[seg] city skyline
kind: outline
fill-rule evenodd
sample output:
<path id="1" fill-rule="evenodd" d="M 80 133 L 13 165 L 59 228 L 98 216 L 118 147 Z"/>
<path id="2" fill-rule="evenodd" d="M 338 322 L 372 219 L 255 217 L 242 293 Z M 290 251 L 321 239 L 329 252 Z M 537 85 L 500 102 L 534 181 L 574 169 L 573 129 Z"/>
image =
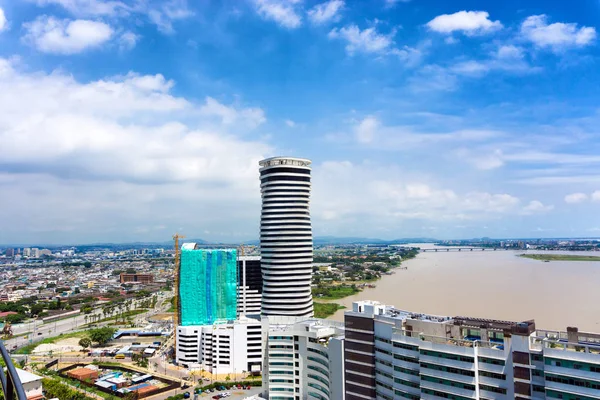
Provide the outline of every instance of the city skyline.
<path id="1" fill-rule="evenodd" d="M 0 146 L 3 155 L 0 164 L 0 244 L 72 244 L 105 242 L 162 241 L 177 231 L 213 242 L 236 243 L 257 238 L 259 230 L 260 187 L 257 183 L 257 161 L 273 155 L 301 156 L 313 160 L 312 222 L 314 236 L 352 236 L 392 239 L 405 237 L 466 238 L 595 237 L 599 234 L 600 178 L 594 172 L 600 162 L 596 132 L 599 120 L 596 89 L 599 83 L 597 25 L 600 9 L 598 2 L 516 1 L 480 3 L 433 0 L 355 2 L 259 0 L 231 4 L 172 1 L 95 1 L 34 0 L 18 2 L 0 1 Z"/>

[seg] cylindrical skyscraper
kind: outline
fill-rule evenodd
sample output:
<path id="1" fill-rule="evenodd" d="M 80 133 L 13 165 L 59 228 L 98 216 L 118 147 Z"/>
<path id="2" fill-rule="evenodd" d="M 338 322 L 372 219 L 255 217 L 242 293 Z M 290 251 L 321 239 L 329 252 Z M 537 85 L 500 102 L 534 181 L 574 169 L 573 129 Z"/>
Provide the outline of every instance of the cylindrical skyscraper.
<path id="1" fill-rule="evenodd" d="M 286 316 L 309 317 L 313 315 L 313 305 L 311 291 L 311 286 L 313 255 L 313 241 L 309 207 L 311 183 L 311 161 L 306 159 L 283 157 L 274 157 L 260 161 L 260 171 L 262 203 L 260 245 L 261 249 L 261 268 L 263 276 L 263 288 L 261 314 L 268 316 Z"/>

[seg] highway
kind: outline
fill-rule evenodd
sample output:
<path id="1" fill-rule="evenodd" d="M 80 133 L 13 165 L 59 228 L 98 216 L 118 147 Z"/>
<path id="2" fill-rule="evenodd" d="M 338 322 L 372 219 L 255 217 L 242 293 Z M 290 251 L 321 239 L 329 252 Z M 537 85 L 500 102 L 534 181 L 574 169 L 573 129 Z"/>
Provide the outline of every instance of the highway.
<path id="1" fill-rule="evenodd" d="M 44 323 L 40 320 L 30 320 L 27 322 L 13 326 L 13 336 L 17 336 L 11 339 L 4 341 L 7 348 L 10 351 L 16 347 L 18 348 L 28 344 L 38 342 L 48 337 L 54 337 L 58 335 L 75 331 L 85 329 L 86 321 L 85 315 L 81 314 L 73 317 Z M 139 314 L 133 317 L 134 321 L 138 326 L 142 326 L 146 324 L 146 319 L 151 316 L 156 314 L 165 312 L 170 306 L 168 301 L 172 295 L 166 294 L 158 297 L 156 308 L 145 313 Z M 88 323 L 90 316 L 98 316 L 101 321 L 104 317 L 101 307 L 93 310 L 93 313 L 87 315 Z M 135 309 L 140 306 L 142 299 L 135 299 L 131 309 Z M 109 325 L 110 321 L 97 324 L 98 326 Z M 29 334 L 22 336 L 18 336 L 25 333 Z"/>

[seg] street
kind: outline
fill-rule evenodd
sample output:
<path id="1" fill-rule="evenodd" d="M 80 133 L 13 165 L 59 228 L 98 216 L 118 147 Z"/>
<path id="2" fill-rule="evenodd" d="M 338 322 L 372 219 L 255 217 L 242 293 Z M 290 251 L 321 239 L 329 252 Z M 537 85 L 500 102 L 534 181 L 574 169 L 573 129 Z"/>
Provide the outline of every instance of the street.
<path id="1" fill-rule="evenodd" d="M 16 344 L 18 348 L 28 344 L 38 342 L 45 338 L 58 336 L 65 333 L 76 331 L 83 328 L 87 321 L 91 320 L 90 316 L 96 315 L 100 319 L 104 319 L 101 309 L 95 309 L 92 313 L 87 316 L 83 314 L 69 318 L 45 323 L 39 320 L 32 319 L 27 322 L 19 324 L 13 326 L 13 336 L 28 333 L 27 335 L 15 337 L 4 341 L 7 349 L 12 350 Z M 147 318 L 158 313 L 162 313 L 171 306 L 167 300 L 171 297 L 167 296 L 160 296 L 155 308 L 141 314 L 135 316 L 135 321 L 136 325 L 144 325 Z M 97 326 L 110 325 L 110 321 L 99 323 Z M 138 302 L 142 300 L 133 300 L 136 301 L 134 308 L 139 306 Z"/>

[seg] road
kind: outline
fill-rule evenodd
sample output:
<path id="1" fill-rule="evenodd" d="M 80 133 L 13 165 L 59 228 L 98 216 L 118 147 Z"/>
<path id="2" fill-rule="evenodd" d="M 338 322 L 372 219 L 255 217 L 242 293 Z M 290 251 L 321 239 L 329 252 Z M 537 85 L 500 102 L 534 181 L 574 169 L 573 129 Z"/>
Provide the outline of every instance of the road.
<path id="1" fill-rule="evenodd" d="M 104 319 L 101 308 L 96 308 L 91 314 L 85 315 L 79 315 L 61 320 L 44 323 L 39 320 L 31 320 L 25 323 L 19 324 L 13 326 L 13 335 L 18 335 L 28 333 L 28 335 L 16 337 L 5 341 L 6 348 L 10 350 L 17 346 L 17 348 L 24 346 L 28 344 L 38 342 L 45 338 L 57 336 L 64 333 L 76 331 L 79 329 L 84 329 L 84 325 L 91 320 L 90 317 L 96 315 L 100 319 Z M 156 314 L 164 312 L 171 306 L 168 302 L 171 296 L 167 295 L 159 296 L 156 308 L 135 316 L 135 323 L 138 325 L 144 325 L 147 318 Z M 142 299 L 135 299 L 135 304 L 132 309 L 138 307 Z M 109 324 L 109 322 L 106 322 L 97 324 L 100 326 Z"/>

